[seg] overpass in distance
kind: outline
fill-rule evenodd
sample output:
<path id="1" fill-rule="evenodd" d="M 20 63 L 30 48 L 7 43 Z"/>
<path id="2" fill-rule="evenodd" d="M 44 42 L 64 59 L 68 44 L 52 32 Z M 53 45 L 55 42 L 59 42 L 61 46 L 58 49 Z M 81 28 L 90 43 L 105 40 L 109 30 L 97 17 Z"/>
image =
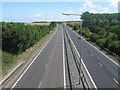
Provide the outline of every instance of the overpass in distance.
<path id="1" fill-rule="evenodd" d="M 120 89 L 120 75 L 119 70 L 120 66 L 112 60 L 106 56 L 89 43 L 84 39 L 83 38 L 79 39 L 78 40 L 79 35 L 72 30 L 71 28 L 66 25 L 62 24 L 58 24 L 57 26 L 58 28 L 54 33 L 53 35 L 46 44 L 45 44 L 37 55 L 24 71 L 12 86 L 11 89 L 22 88 L 58 88 L 63 89 L 70 88 L 71 90 L 75 88 L 82 88 L 86 90 L 95 89 L 97 90 L 105 88 L 107 89 L 118 90 Z M 80 51 L 82 51 L 82 56 L 80 55 Z M 81 43 L 82 41 L 82 48 L 80 48 Z M 82 58 L 81 60 L 79 59 Z"/>

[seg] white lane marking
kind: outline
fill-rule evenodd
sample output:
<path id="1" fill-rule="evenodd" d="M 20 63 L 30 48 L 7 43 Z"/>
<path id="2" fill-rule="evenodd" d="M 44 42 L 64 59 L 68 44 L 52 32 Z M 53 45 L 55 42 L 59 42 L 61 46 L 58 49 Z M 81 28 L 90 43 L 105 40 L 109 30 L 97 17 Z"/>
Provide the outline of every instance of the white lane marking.
<path id="1" fill-rule="evenodd" d="M 100 66 L 103 66 L 101 65 L 103 64 L 99 63 Z"/>
<path id="2" fill-rule="evenodd" d="M 39 89 L 41 85 L 41 80 L 38 86 L 38 90 L 39 90 Z"/>
<path id="3" fill-rule="evenodd" d="M 57 31 L 57 29 L 49 40 L 42 48 L 40 51 L 33 60 L 28 66 L 22 74 L 14 84 L 10 90 L 12 90 L 20 80 L 27 71 L 32 64 L 33 64 L 36 59 L 46 46 L 51 40 L 53 36 L 54 36 Z"/>
<path id="4" fill-rule="evenodd" d="M 103 55 L 105 56 L 111 61 L 115 64 L 120 67 L 118 63 L 117 63 L 106 55 L 102 52 L 99 50 L 94 46 L 90 43 L 88 42 L 84 39 L 82 39 L 94 48 Z"/>
<path id="5" fill-rule="evenodd" d="M 47 63 L 45 69 L 49 68 L 48 67 L 48 64 Z"/>
<path id="6" fill-rule="evenodd" d="M 106 55 L 102 52 L 99 50 L 94 46 L 83 38 L 82 39 L 94 48 L 99 52 L 105 56 L 115 64 L 120 67 L 118 63 L 117 63 Z M 79 34 L 72 30 L 72 28 L 70 28 L 70 27 L 66 25 L 68 27 L 78 36 L 81 36 Z"/>
<path id="7" fill-rule="evenodd" d="M 87 68 L 82 59 L 81 58 L 81 63 L 82 61 L 83 65 L 85 68 L 93 84 L 96 89 L 97 87 L 90 74 Z"/>
<path id="8" fill-rule="evenodd" d="M 82 59 L 81 59 L 81 62 L 85 68 L 85 69 L 90 79 L 91 80 L 94 86 L 94 88 L 96 88 L 97 89 L 97 87 L 95 83 L 93 80 L 87 68 Z M 78 55 L 80 57 L 80 55 L 69 34 L 68 34 L 69 39 L 69 37 Z M 67 31 L 67 30 L 66 30 Z M 67 33 L 68 33 L 68 32 Z"/>
<path id="9" fill-rule="evenodd" d="M 93 54 L 90 55 L 93 56 Z"/>
<path id="10" fill-rule="evenodd" d="M 64 49 L 65 51 L 64 46 L 64 37 L 63 33 L 63 29 L 62 27 L 62 31 L 63 43 L 63 70 L 64 82 L 64 90 L 66 90 L 66 81 L 65 68 L 65 54 Z"/>
<path id="11" fill-rule="evenodd" d="M 119 84 L 117 80 L 114 78 L 112 79 L 118 84 Z"/>

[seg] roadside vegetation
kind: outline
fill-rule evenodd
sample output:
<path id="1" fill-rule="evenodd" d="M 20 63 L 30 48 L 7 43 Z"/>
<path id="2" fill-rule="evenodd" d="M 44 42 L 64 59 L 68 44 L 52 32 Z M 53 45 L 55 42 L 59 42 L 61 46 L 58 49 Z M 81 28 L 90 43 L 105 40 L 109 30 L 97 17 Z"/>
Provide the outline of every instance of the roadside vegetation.
<path id="1" fill-rule="evenodd" d="M 120 62 L 120 57 L 119 59 L 120 55 L 120 23 L 118 15 L 118 13 L 110 14 L 95 14 L 87 12 L 86 12 L 82 14 L 81 18 L 83 21 L 82 25 L 83 27 L 83 36 L 87 39 L 85 40 L 91 41 L 91 42 L 96 44 L 97 45 L 102 49 L 108 52 L 112 55 L 116 57 L 119 62 Z M 68 24 L 70 27 L 78 33 L 80 33 L 80 25 L 78 24 Z"/>
<path id="2" fill-rule="evenodd" d="M 47 26 L 43 25 L 44 26 L 34 25 L 25 25 L 25 23 L 21 23 L 5 22 L 0 22 L 0 23 L 2 26 L 2 69 L 4 74 L 7 72 L 4 72 L 5 70 L 10 68 L 11 66 L 17 62 L 17 57 L 31 47 L 36 43 L 43 37 L 47 34 L 49 34 L 51 30 L 53 30 L 55 28 L 56 24 L 55 22 L 51 22 L 51 24 Z"/>

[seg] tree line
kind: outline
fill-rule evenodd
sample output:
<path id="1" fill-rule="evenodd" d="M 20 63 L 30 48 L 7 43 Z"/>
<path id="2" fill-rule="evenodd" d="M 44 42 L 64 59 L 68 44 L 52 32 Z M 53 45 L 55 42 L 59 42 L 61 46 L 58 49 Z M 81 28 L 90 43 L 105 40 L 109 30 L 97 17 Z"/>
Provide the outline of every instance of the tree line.
<path id="1" fill-rule="evenodd" d="M 89 40 L 96 43 L 98 45 L 102 48 L 104 48 L 120 56 L 120 22 L 118 17 L 118 13 L 108 14 L 95 14 L 87 12 L 86 12 L 82 14 L 81 19 L 83 20 L 82 24 L 83 28 L 83 36 L 84 36 Z M 67 24 L 73 28 L 73 30 L 77 30 L 78 34 L 80 30 L 80 25 L 78 24 L 72 24 L 74 25 Z"/>
<path id="2" fill-rule="evenodd" d="M 37 42 L 43 37 L 47 34 L 52 30 L 55 28 L 56 24 L 55 22 L 50 22 L 52 23 L 48 26 L 31 25 L 25 25 L 25 23 L 21 23 L 5 22 L 0 22 L 0 23 L 2 26 L 2 50 L 8 52 L 15 54 L 19 54 L 23 52 L 27 49 L 34 45 Z"/>

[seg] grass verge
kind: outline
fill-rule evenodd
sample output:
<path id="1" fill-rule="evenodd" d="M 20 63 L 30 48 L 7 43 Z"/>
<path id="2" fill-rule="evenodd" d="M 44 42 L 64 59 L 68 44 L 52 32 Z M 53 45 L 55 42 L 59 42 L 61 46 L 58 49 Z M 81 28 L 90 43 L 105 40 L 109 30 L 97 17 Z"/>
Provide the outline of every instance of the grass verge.
<path id="1" fill-rule="evenodd" d="M 7 70 L 14 64 L 18 61 L 17 60 L 18 56 L 13 54 L 2 51 L 2 73 L 3 75 L 7 74 Z"/>

